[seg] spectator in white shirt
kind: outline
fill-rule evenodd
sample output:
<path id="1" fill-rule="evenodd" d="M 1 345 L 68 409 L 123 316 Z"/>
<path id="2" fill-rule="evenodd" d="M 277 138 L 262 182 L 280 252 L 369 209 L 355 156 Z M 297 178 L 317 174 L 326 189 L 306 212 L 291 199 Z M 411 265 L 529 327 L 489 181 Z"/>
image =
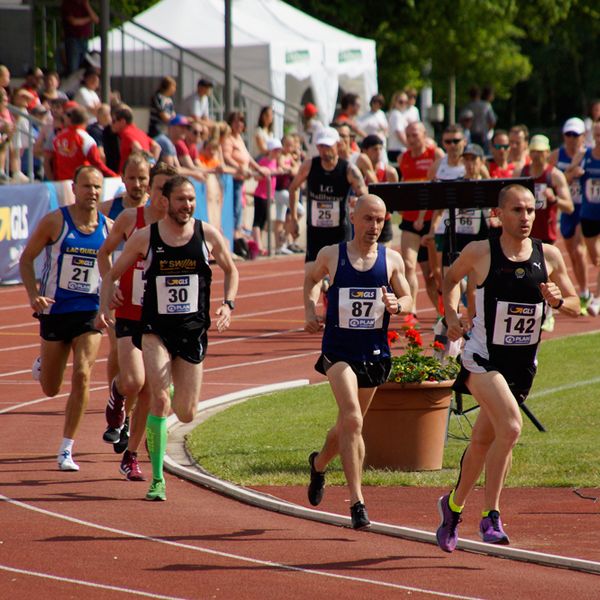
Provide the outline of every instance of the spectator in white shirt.
<path id="1" fill-rule="evenodd" d="M 408 104 L 408 95 L 403 91 L 397 91 L 393 95 L 388 116 L 389 131 L 387 148 L 388 152 L 388 158 L 391 164 L 396 164 L 398 158 L 406 149 L 406 139 L 405 130 L 408 124 L 404 112 Z"/>
<path id="2" fill-rule="evenodd" d="M 388 124 L 386 116 L 382 109 L 385 104 L 385 100 L 382 94 L 377 94 L 372 97 L 369 102 L 370 110 L 360 117 L 359 122 L 361 129 L 363 129 L 366 135 L 375 135 L 384 141 L 387 137 L 388 133 Z"/>
<path id="3" fill-rule="evenodd" d="M 208 125 L 211 124 L 209 98 L 212 93 L 214 85 L 212 81 L 205 78 L 200 78 L 197 83 L 197 92 L 186 100 L 184 112 L 189 119 L 193 121 L 200 121 Z"/>
<path id="4" fill-rule="evenodd" d="M 74 101 L 84 108 L 89 116 L 88 123 L 92 123 L 96 121 L 97 116 L 97 112 L 101 104 L 101 101 L 97 93 L 100 85 L 100 79 L 98 71 L 93 68 L 89 68 L 84 73 L 82 84 L 75 95 Z"/>
<path id="5" fill-rule="evenodd" d="M 416 105 L 417 95 L 418 97 L 417 90 L 409 87 L 404 90 L 407 97 L 407 104 L 404 110 L 404 115 L 407 121 L 407 125 L 412 123 L 421 121 L 420 112 Z"/>

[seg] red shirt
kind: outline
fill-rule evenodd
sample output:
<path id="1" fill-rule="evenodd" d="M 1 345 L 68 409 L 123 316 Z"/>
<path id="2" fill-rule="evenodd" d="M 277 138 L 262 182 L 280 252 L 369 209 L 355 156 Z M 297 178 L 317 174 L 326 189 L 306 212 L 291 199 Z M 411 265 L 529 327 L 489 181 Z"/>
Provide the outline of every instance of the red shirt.
<path id="1" fill-rule="evenodd" d="M 174 143 L 176 149 L 177 155 L 178 158 L 184 156 L 190 156 L 190 152 L 188 146 L 185 141 L 186 140 L 181 139 Z"/>
<path id="2" fill-rule="evenodd" d="M 128 125 L 118 134 L 121 142 L 120 151 L 120 162 L 119 169 L 121 173 L 125 163 L 132 151 L 134 142 L 137 142 L 141 147 L 144 152 L 151 153 L 152 142 L 151 138 L 134 124 L 132 123 Z"/>
<path id="3" fill-rule="evenodd" d="M 96 142 L 93 139 L 85 130 L 83 126 L 69 126 L 58 133 L 53 142 L 55 158 L 55 180 L 64 180 L 73 179 L 76 169 L 83 165 L 91 165 L 99 169 L 105 177 L 116 177 L 117 175 L 104 164 L 101 159 Z"/>
<path id="4" fill-rule="evenodd" d="M 545 195 L 545 190 L 549 188 L 556 192 L 552 184 L 552 172 L 554 167 L 549 163 L 542 173 L 534 179 L 535 211 L 535 218 L 530 235 L 531 238 L 536 238 L 548 243 L 553 243 L 557 240 L 558 234 L 558 206 L 556 201 L 549 203 Z M 521 176 L 526 177 L 531 176 L 531 165 L 525 165 L 522 170 Z"/>
<path id="5" fill-rule="evenodd" d="M 513 163 L 508 163 L 506 167 L 501 168 L 491 159 L 488 164 L 488 169 L 491 178 L 512 178 L 515 167 Z"/>
<path id="6" fill-rule="evenodd" d="M 413 157 L 410 150 L 408 150 L 402 154 L 399 165 L 402 175 L 402 181 L 408 182 L 413 181 L 426 181 L 429 169 L 435 161 L 435 146 L 428 146 L 423 153 L 416 157 Z M 404 211 L 402 214 L 404 220 L 412 222 L 416 220 L 419 215 L 419 211 Z M 433 211 L 426 211 L 425 217 L 425 221 L 431 220 Z"/>
<path id="7" fill-rule="evenodd" d="M 118 318 L 134 320 L 138 321 L 141 320 L 141 304 L 144 288 L 143 277 L 145 260 L 140 258 L 130 267 L 124 272 L 119 281 L 119 287 L 123 295 L 123 304 L 115 309 L 115 316 Z M 145 227 L 144 206 L 137 207 L 136 219 L 134 227 L 126 238 L 129 238 L 138 229 Z"/>

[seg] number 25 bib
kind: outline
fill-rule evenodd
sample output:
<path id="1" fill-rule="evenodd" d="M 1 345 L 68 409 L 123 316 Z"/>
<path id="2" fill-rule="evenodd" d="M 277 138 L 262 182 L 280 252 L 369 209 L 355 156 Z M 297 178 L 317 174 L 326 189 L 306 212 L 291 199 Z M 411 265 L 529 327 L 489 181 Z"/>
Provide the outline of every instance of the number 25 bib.
<path id="1" fill-rule="evenodd" d="M 156 277 L 157 304 L 159 314 L 186 314 L 193 313 L 198 311 L 198 292 L 199 288 L 198 279 L 198 274 L 192 274 L 188 275 L 160 276 Z"/>
<path id="2" fill-rule="evenodd" d="M 311 208 L 311 225 L 314 227 L 329 228 L 338 227 L 340 224 L 340 203 L 337 201 L 333 201 L 313 200 Z"/>
<path id="3" fill-rule="evenodd" d="M 360 288 L 339 288 L 339 327 L 345 329 L 380 329 L 383 324 L 383 317 L 385 310 L 385 306 L 382 300 L 382 293 L 380 288 Z"/>

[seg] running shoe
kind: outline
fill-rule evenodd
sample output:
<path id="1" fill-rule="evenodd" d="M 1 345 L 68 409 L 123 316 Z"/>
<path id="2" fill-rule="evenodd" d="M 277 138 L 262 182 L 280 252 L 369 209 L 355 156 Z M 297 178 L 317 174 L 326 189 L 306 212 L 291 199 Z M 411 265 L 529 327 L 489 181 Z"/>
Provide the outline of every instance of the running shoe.
<path id="1" fill-rule="evenodd" d="M 600 314 L 600 299 L 598 298 L 593 298 L 590 302 L 587 307 L 587 311 L 589 315 L 596 317 Z"/>
<path id="2" fill-rule="evenodd" d="M 480 525 L 480 535 L 483 541 L 487 543 L 506 545 L 510 543 L 507 535 L 504 531 L 499 512 L 495 510 L 491 510 L 487 517 L 482 518 Z"/>
<path id="3" fill-rule="evenodd" d="M 457 528 L 458 524 L 462 521 L 461 513 L 455 512 L 450 509 L 448 501 L 449 499 L 449 494 L 439 498 L 438 503 L 438 510 L 441 518 L 441 522 L 436 532 L 436 537 L 438 545 L 443 551 L 451 553 L 456 547 L 458 539 Z"/>
<path id="4" fill-rule="evenodd" d="M 109 426 L 103 434 L 103 440 L 107 443 L 114 444 L 118 442 L 120 438 L 121 427 L 117 428 L 113 428 Z"/>
<path id="5" fill-rule="evenodd" d="M 151 501 L 166 501 L 166 487 L 164 479 L 159 480 L 153 479 L 151 483 L 148 491 L 145 497 L 146 500 Z"/>
<path id="6" fill-rule="evenodd" d="M 365 505 L 359 501 L 350 507 L 352 526 L 353 529 L 358 530 L 369 528 L 371 524 L 368 515 Z"/>
<path id="7" fill-rule="evenodd" d="M 319 505 L 322 500 L 324 494 L 325 478 L 325 472 L 320 472 L 315 469 L 314 464 L 315 459 L 319 452 L 314 452 L 309 455 L 310 475 L 310 482 L 308 488 L 308 499 L 311 505 L 315 506 Z"/>
<path id="8" fill-rule="evenodd" d="M 541 327 L 542 330 L 546 332 L 550 333 L 554 331 L 555 323 L 555 318 L 553 314 L 549 313 L 547 317 L 545 319 Z"/>
<path id="9" fill-rule="evenodd" d="M 75 463 L 72 457 L 72 454 L 70 450 L 64 450 L 58 455 L 57 459 L 59 470 L 64 471 L 79 471 L 80 469 L 79 465 Z"/>
<path id="10" fill-rule="evenodd" d="M 594 299 L 591 293 L 588 293 L 588 295 L 580 295 L 580 315 L 585 316 L 586 316 L 590 313 L 588 313 L 588 308 Z"/>
<path id="11" fill-rule="evenodd" d="M 41 357 L 38 356 L 34 361 L 32 367 L 32 377 L 35 381 L 39 381 L 40 380 L 41 372 Z"/>
<path id="12" fill-rule="evenodd" d="M 302 249 L 298 244 L 294 243 L 293 243 L 288 245 L 288 249 L 292 251 L 292 253 L 299 254 L 300 254 L 304 253 L 304 249 Z"/>
<path id="13" fill-rule="evenodd" d="M 125 451 L 120 466 L 120 472 L 130 481 L 143 481 L 145 480 L 137 459 L 137 452 Z"/>
<path id="14" fill-rule="evenodd" d="M 116 387 L 114 378 L 113 380 L 110 389 L 109 399 L 105 411 L 106 421 L 109 427 L 115 429 L 120 429 L 123 425 L 125 421 L 125 397 L 119 393 Z"/>
<path id="15" fill-rule="evenodd" d="M 293 251 L 286 246 L 282 246 L 282 247 L 276 249 L 275 254 L 278 255 L 292 255 Z"/>
<path id="16" fill-rule="evenodd" d="M 113 447 L 114 453 L 120 454 L 124 452 L 127 448 L 129 440 L 129 417 L 126 417 L 124 424 L 120 431 L 119 435 L 119 439 L 114 443 Z"/>

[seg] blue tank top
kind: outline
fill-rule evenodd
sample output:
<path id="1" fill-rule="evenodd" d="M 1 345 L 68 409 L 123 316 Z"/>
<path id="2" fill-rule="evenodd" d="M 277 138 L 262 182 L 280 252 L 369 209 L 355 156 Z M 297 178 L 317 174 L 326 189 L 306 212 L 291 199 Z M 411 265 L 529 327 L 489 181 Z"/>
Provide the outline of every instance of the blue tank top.
<path id="1" fill-rule="evenodd" d="M 593 157 L 591 148 L 587 148 L 582 163 L 582 167 L 585 172 L 581 177 L 582 199 L 581 218 L 592 220 L 600 220 L 600 160 Z"/>
<path id="2" fill-rule="evenodd" d="M 375 263 L 368 271 L 360 272 L 352 266 L 348 257 L 346 243 L 340 243 L 337 268 L 334 279 L 328 292 L 328 303 L 325 328 L 322 345 L 322 352 L 327 356 L 354 362 L 376 362 L 390 356 L 387 334 L 390 316 L 382 300 L 381 286 L 389 287 L 389 279 L 387 271 L 385 246 L 379 245 Z"/>
<path id="3" fill-rule="evenodd" d="M 77 229 L 67 207 L 62 207 L 63 227 L 57 240 L 46 247 L 46 256 L 41 280 L 40 294 L 56 300 L 44 313 L 55 314 L 99 310 L 99 289 L 100 277 L 97 262 L 97 254 L 108 233 L 106 217 L 98 212 L 98 225 L 92 233 L 86 234 Z"/>
<path id="4" fill-rule="evenodd" d="M 556 167 L 564 173 L 571 164 L 572 160 L 570 156 L 568 155 L 564 146 L 560 146 L 558 152 Z M 575 205 L 581 204 L 582 200 L 581 182 L 580 178 L 575 178 L 569 183 L 569 187 L 572 199 Z"/>
<path id="5" fill-rule="evenodd" d="M 110 219 L 114 221 L 124 209 L 123 200 L 123 196 L 116 196 L 113 200 L 108 216 Z"/>

